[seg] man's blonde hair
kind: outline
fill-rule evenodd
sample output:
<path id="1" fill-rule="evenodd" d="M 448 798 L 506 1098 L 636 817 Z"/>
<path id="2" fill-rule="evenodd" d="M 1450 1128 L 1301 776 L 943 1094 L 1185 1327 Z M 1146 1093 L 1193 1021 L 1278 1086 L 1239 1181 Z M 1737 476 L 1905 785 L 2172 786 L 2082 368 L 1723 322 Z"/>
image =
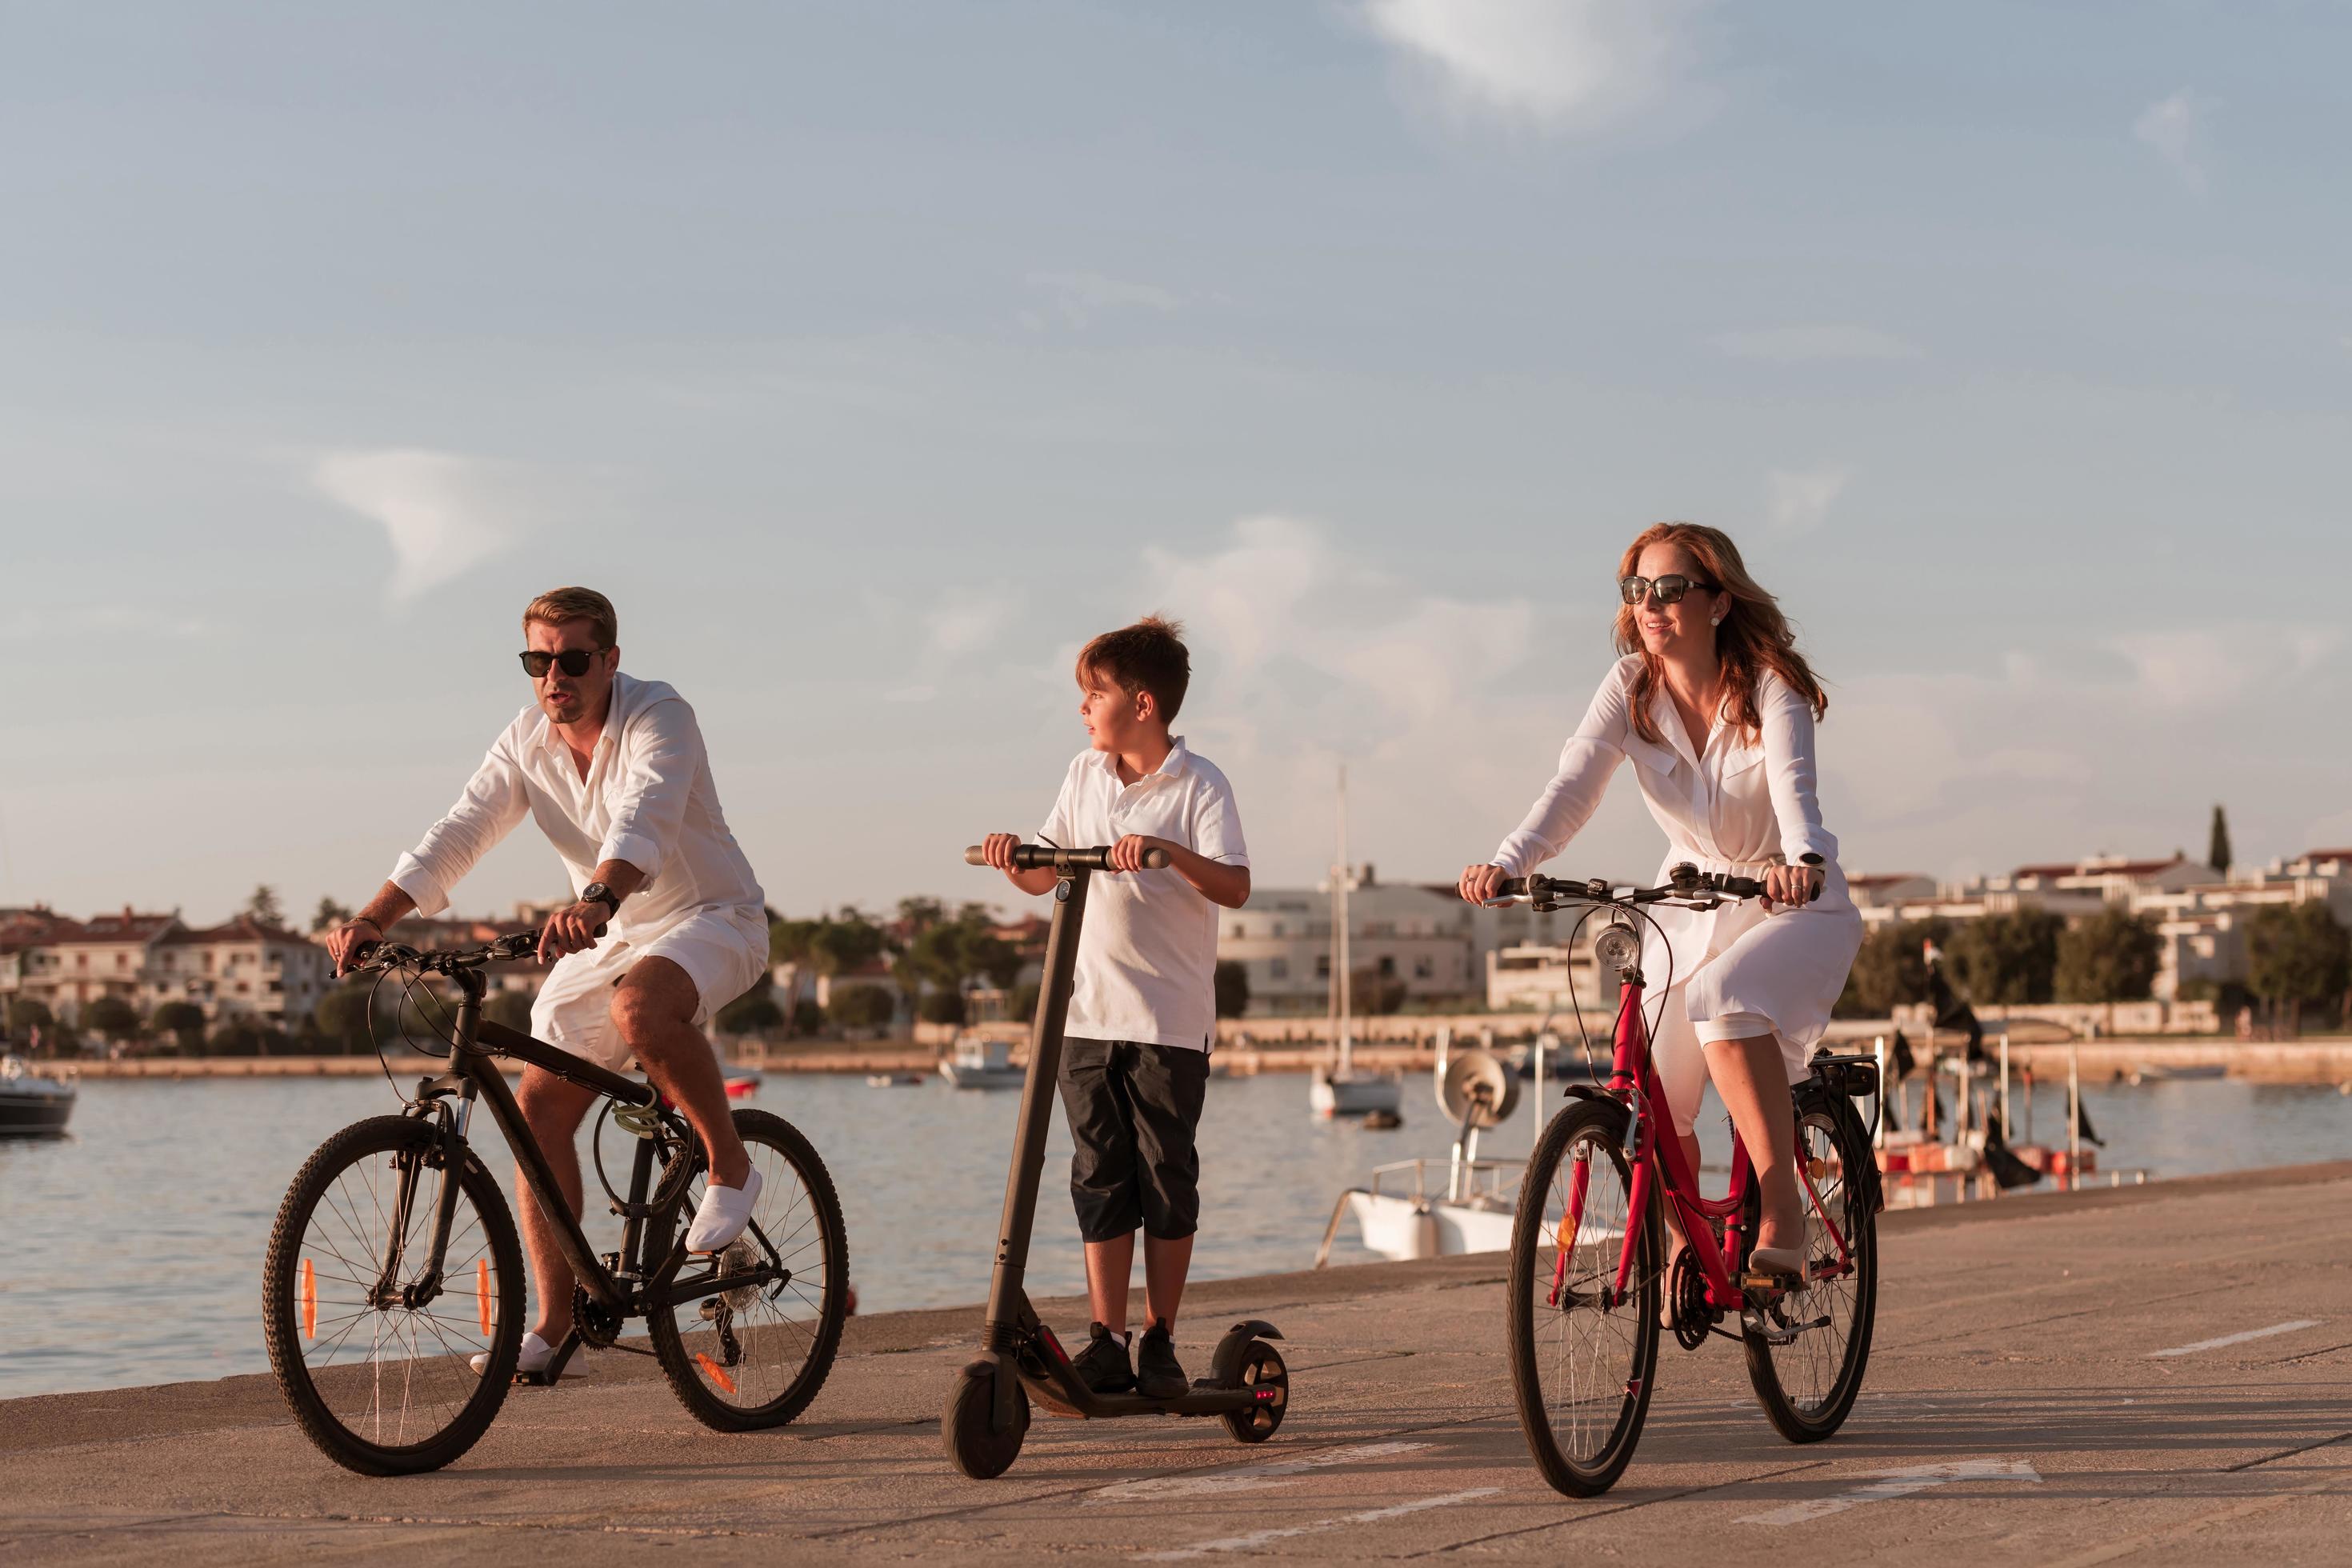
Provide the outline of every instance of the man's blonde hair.
<path id="1" fill-rule="evenodd" d="M 599 592 L 581 586 L 565 586 L 541 594 L 526 607 L 521 620 L 525 632 L 534 623 L 560 626 L 567 622 L 584 619 L 590 622 L 600 649 L 617 646 L 617 616 L 610 601 Z"/>

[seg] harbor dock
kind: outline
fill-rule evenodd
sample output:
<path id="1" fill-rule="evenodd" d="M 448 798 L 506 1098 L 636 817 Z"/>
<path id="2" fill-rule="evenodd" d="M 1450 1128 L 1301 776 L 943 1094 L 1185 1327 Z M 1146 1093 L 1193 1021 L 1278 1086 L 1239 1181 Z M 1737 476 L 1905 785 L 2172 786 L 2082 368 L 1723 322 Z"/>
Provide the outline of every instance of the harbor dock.
<path id="1" fill-rule="evenodd" d="M 233 1563 L 561 1556 L 572 1564 L 665 1558 L 725 1563 L 1366 1561 L 1677 1563 L 1726 1552 L 1825 1564 L 1898 1560 L 2049 1564 L 2341 1561 L 2352 1513 L 2352 1161 L 1884 1215 L 1881 1306 L 1867 1387 L 1844 1431 L 1826 1444 L 1790 1447 L 1764 1421 L 1732 1342 L 1663 1352 L 1646 1436 L 1624 1479 L 1603 1498 L 1572 1500 L 1546 1489 L 1528 1459 L 1506 1385 L 1500 1254 L 1202 1283 L 1190 1295 L 1179 1347 L 1195 1363 L 1229 1320 L 1263 1313 L 1284 1325 L 1294 1390 L 1287 1421 L 1265 1447 L 1238 1447 L 1215 1422 L 1078 1424 L 1040 1417 L 1012 1472 L 986 1484 L 956 1477 L 940 1452 L 941 1397 L 979 1333 L 977 1308 L 856 1318 L 825 1390 L 798 1423 L 772 1434 L 729 1437 L 695 1425 L 643 1357 L 604 1352 L 589 1376 L 549 1392 L 519 1388 L 487 1437 L 448 1471 L 371 1480 L 339 1470 L 307 1445 L 266 1375 L 0 1402 L 0 1464 L 9 1479 L 0 1550 L 9 1562 Z M 1082 1305 L 1055 1302 L 1047 1321 L 1082 1332 Z"/>

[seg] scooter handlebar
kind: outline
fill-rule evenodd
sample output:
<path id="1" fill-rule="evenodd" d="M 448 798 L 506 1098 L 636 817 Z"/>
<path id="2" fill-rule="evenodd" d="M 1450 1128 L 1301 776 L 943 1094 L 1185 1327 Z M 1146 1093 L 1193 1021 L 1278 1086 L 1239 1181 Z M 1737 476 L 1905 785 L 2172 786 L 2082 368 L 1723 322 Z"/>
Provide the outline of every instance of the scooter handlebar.
<path id="1" fill-rule="evenodd" d="M 1111 869 L 1109 847 L 1078 849 L 1060 848 L 1049 846 L 1024 844 L 1014 847 L 1012 857 L 1013 869 L 1085 870 L 1097 871 Z M 1153 848 L 1144 851 L 1143 863 L 1147 868 L 1156 869 L 1168 868 L 1171 859 L 1164 850 Z M 968 847 L 963 857 L 968 864 L 977 866 L 988 864 L 982 846 Z"/>

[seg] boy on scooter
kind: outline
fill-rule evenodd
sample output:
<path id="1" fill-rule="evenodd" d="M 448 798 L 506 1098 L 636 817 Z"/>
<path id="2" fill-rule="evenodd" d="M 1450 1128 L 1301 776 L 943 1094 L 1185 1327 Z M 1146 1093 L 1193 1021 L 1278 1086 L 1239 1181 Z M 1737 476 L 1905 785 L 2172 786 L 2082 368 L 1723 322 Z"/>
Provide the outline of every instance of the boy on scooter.
<path id="1" fill-rule="evenodd" d="M 1202 1112 L 1214 1030 L 1215 908 L 1240 908 L 1250 894 L 1249 863 L 1233 790 L 1222 773 L 1170 731 L 1190 682 L 1189 657 L 1176 624 L 1153 616 L 1096 637 L 1080 652 L 1076 670 L 1090 748 L 1073 760 L 1038 841 L 1065 848 L 1110 845 L 1113 874 L 1096 880 L 1080 940 L 1058 1084 L 1076 1146 L 1070 1184 L 1085 1247 L 1092 1318 L 1089 1342 L 1074 1363 L 1088 1388 L 1104 1394 L 1135 1389 L 1149 1399 L 1177 1398 L 1190 1386 L 1172 1348 L 1172 1331 L 1192 1255 L 1199 1209 L 1195 1131 Z M 1057 880 L 1051 869 L 1014 870 L 1010 861 L 1018 836 L 994 833 L 984 841 L 985 858 L 1026 894 L 1045 894 Z M 1148 1323 L 1131 1366 L 1126 1322 L 1136 1231 L 1143 1229 Z M 1143 869 L 1147 851 L 1165 851 L 1166 868 Z"/>

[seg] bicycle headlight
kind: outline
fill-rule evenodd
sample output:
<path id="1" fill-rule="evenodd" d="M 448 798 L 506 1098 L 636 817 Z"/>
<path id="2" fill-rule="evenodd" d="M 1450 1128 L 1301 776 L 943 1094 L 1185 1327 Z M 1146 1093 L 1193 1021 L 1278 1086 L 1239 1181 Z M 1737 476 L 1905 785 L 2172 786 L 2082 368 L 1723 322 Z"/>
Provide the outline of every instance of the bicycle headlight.
<path id="1" fill-rule="evenodd" d="M 1638 966 L 1643 944 L 1638 934 L 1629 927 L 1612 923 L 1604 928 L 1594 940 L 1594 951 L 1598 963 L 1606 969 L 1622 972 Z"/>

